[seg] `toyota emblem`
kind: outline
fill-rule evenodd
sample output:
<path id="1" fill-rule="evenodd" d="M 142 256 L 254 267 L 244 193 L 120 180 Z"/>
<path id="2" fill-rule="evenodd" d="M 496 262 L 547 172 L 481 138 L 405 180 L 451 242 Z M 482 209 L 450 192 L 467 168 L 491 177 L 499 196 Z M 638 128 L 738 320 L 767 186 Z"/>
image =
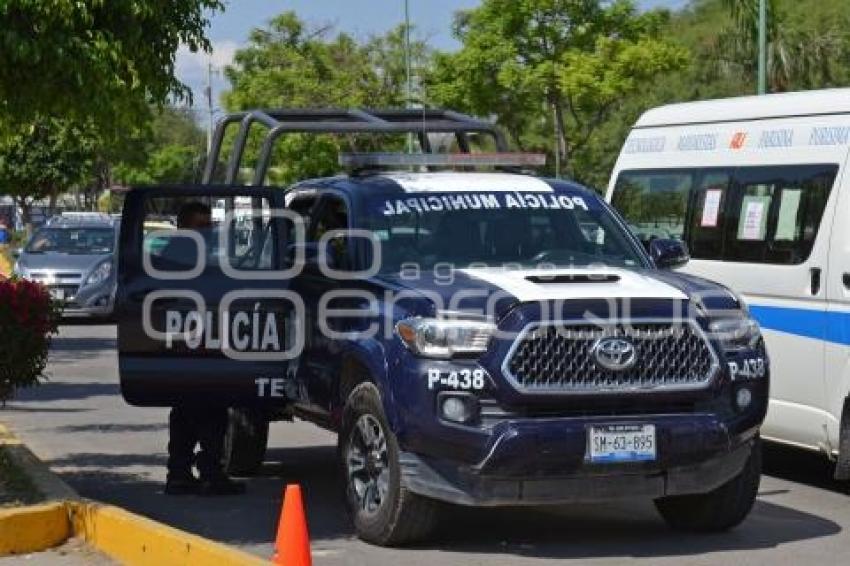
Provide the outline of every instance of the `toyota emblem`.
<path id="1" fill-rule="evenodd" d="M 635 348 L 630 340 L 619 337 L 603 337 L 596 342 L 592 348 L 592 353 L 597 364 L 603 368 L 613 371 L 622 371 L 630 368 L 636 363 L 637 353 Z"/>

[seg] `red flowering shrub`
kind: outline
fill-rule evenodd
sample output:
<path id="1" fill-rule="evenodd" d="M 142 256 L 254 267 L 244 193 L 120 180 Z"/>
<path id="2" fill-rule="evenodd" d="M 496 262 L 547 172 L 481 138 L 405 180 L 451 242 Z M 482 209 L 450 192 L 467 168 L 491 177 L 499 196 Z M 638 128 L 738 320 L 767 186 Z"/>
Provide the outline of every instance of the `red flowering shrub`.
<path id="1" fill-rule="evenodd" d="M 18 279 L 0 280 L 0 404 L 12 397 L 16 389 L 36 385 L 42 376 L 47 362 L 48 348 L 51 335 L 56 332 L 59 315 L 59 307 L 50 297 L 47 289 L 40 284 Z"/>

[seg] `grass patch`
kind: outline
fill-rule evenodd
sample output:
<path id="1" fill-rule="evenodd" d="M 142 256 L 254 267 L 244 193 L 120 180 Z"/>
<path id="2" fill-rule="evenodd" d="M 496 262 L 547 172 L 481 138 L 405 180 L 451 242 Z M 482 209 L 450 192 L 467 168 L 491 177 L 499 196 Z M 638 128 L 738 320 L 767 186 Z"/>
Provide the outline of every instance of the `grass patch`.
<path id="1" fill-rule="evenodd" d="M 30 479 L 21 469 L 16 466 L 5 448 L 0 445 L 0 508 L 34 504 L 43 500 L 43 496 Z"/>

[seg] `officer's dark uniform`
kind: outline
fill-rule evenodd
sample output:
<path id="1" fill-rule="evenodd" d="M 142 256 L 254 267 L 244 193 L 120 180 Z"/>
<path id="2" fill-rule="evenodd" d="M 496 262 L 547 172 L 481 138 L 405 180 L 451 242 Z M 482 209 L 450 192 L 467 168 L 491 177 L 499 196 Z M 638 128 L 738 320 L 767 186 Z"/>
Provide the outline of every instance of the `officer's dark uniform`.
<path id="1" fill-rule="evenodd" d="M 227 408 L 223 406 L 211 406 L 200 399 L 196 402 L 186 402 L 172 407 L 169 417 L 168 472 L 165 490 L 168 494 L 198 493 L 203 494 L 236 494 L 244 491 L 244 485 L 233 481 L 227 477 L 222 464 L 225 437 L 228 418 Z M 201 202 L 192 202 L 183 206 L 178 215 L 178 229 L 195 229 L 203 233 L 209 230 L 211 223 L 211 209 Z M 164 264 L 175 263 L 192 266 L 197 262 L 197 246 L 186 238 L 173 238 L 162 251 L 160 259 Z M 193 463 L 198 468 L 200 479 L 196 478 L 192 471 Z M 196 444 L 201 445 L 197 456 L 194 451 Z"/>

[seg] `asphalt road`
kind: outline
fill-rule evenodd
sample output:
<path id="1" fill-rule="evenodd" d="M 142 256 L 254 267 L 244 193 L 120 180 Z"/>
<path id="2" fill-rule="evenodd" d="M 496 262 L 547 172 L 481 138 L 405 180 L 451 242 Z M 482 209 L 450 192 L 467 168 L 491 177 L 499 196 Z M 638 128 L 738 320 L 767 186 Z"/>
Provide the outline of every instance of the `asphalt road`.
<path id="1" fill-rule="evenodd" d="M 486 564 L 490 566 L 561 563 L 636 564 L 803 564 L 842 564 L 850 551 L 850 500 L 845 487 L 830 480 L 830 466 L 817 456 L 773 446 L 766 447 L 766 471 L 755 510 L 742 526 L 730 533 L 706 536 L 684 536 L 667 529 L 648 501 L 542 509 L 476 511 L 458 508 L 447 514 L 439 532 L 429 544 L 407 549 L 381 549 L 354 539 L 341 502 L 332 435 L 306 423 L 274 423 L 267 460 L 261 476 L 250 480 L 247 495 L 227 498 L 169 497 L 162 494 L 167 434 L 165 409 L 144 409 L 127 406 L 119 395 L 114 327 L 95 325 L 64 326 L 52 349 L 49 384 L 22 393 L 0 415 L 50 466 L 86 497 L 107 502 L 266 557 L 270 557 L 284 484 L 297 481 L 304 487 L 315 565 L 388 565 L 425 566 Z"/>

